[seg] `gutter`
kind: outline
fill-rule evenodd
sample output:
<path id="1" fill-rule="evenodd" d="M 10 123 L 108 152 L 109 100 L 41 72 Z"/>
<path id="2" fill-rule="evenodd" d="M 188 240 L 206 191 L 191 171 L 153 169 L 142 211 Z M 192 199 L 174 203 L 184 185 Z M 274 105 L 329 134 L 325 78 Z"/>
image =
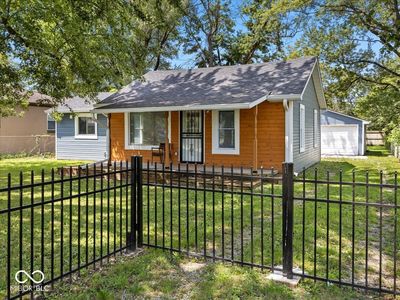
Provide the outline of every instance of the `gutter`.
<path id="1" fill-rule="evenodd" d="M 252 102 L 243 103 L 225 104 L 201 105 L 170 106 L 144 107 L 132 107 L 110 108 L 95 108 L 90 112 L 95 113 L 114 113 L 137 112 L 147 112 L 151 111 L 153 112 L 176 111 L 201 110 L 213 110 L 236 109 L 250 109 L 261 103 L 265 101 L 274 102 L 281 102 L 285 99 L 289 100 L 287 101 L 301 100 L 301 94 L 289 94 L 285 95 L 283 94 L 281 95 L 266 95 Z"/>

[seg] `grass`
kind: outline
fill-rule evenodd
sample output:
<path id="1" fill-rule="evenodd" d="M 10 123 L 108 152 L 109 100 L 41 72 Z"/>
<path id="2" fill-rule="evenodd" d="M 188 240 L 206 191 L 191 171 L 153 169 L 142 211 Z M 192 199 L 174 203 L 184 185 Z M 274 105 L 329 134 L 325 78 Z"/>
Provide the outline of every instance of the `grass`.
<path id="1" fill-rule="evenodd" d="M 240 260 L 242 243 L 240 231 L 241 197 L 237 195 L 215 193 L 214 226 L 212 226 L 212 193 L 199 191 L 181 192 L 181 219 L 178 213 L 178 189 L 165 188 L 163 201 L 161 189 L 144 188 L 145 201 L 144 205 L 145 225 L 144 239 L 152 244 L 179 247 L 199 252 L 205 247 L 208 254 L 212 255 L 214 243 L 216 255 L 230 257 L 233 248 L 234 258 Z M 338 220 L 342 214 L 342 280 L 351 281 L 351 256 L 354 248 L 355 266 L 355 282 L 364 282 L 366 217 L 369 221 L 369 253 L 372 257 L 368 268 L 370 284 L 374 285 L 378 283 L 376 252 L 379 247 L 379 209 L 356 206 L 343 206 L 341 214 L 338 204 L 295 201 L 294 245 L 294 263 L 298 266 L 303 266 L 303 228 L 305 245 L 304 270 L 309 273 L 332 279 L 338 279 L 339 233 Z M 93 197 L 65 201 L 64 210 L 62 214 L 60 201 L 52 205 L 43 205 L 45 230 L 41 232 L 41 205 L 37 206 L 34 211 L 35 258 L 34 268 L 41 268 L 40 262 L 43 255 L 45 274 L 60 272 L 60 263 L 64 262 L 64 270 L 68 269 L 71 260 L 74 267 L 78 262 L 77 246 L 79 241 L 82 248 L 80 263 L 85 263 L 86 249 L 90 258 L 93 252 L 93 241 L 96 241 L 96 256 L 100 255 L 100 240 L 102 235 L 104 250 L 124 243 L 125 227 L 119 230 L 119 218 L 125 225 L 125 193 L 120 194 L 121 190 L 117 189 L 109 194 L 103 193 L 104 214 L 109 213 L 110 219 L 101 216 L 99 210 L 94 215 L 94 204 L 100 208 L 101 200 L 98 192 L 95 204 Z M 140 258 L 130 259 L 122 257 L 123 261 L 99 273 L 84 277 L 85 283 L 73 285 L 73 291 L 69 293 L 61 288 L 52 297 L 84 297 L 100 298 L 98 283 L 104 287 L 104 296 L 124 293 L 146 297 L 161 290 L 159 297 L 170 298 L 186 284 L 178 280 L 187 276 L 176 267 L 189 259 L 164 253 L 150 251 Z M 262 297 L 266 294 L 273 298 L 317 297 L 330 294 L 351 298 L 359 296 L 347 290 L 343 290 L 321 284 L 303 283 L 298 290 L 291 291 L 281 286 L 267 282 L 260 271 L 219 264 L 209 264 L 189 291 L 192 298 L 223 298 L 224 293 L 231 298 L 244 297 Z M 281 264 L 281 202 L 279 198 L 243 196 L 243 261 L 272 265 L 272 252 L 274 255 L 274 265 Z M 317 179 L 325 179 L 329 170 L 330 180 L 337 180 L 342 169 L 343 181 L 351 181 L 355 170 L 355 181 L 365 182 L 365 173 L 368 169 L 371 182 L 380 182 L 379 170 L 383 170 L 382 180 L 393 183 L 393 174 L 400 169 L 399 160 L 385 156 L 384 149 L 375 147 L 369 154 L 368 160 L 334 159 L 325 160 L 316 166 L 318 170 Z M 0 160 L 0 188 L 4 186 L 7 172 L 13 172 L 13 184 L 17 184 L 19 169 L 28 174 L 31 169 L 35 169 L 36 179 L 40 178 L 40 168 L 46 168 L 45 178 L 49 179 L 49 170 L 62 164 L 70 165 L 72 163 L 45 159 L 26 158 Z M 383 209 L 383 265 L 384 273 L 383 286 L 391 287 L 393 270 L 393 209 Z M 23 260 L 29 267 L 30 255 L 30 210 L 23 212 Z M 392 190 L 370 188 L 368 193 L 370 202 L 379 202 L 381 192 L 383 202 L 394 203 L 394 194 Z M 0 268 L 5 269 L 6 220 L 5 215 L 0 215 Z M 18 233 L 20 228 L 17 222 L 12 222 L 12 257 L 13 271 L 18 270 Z M 305 184 L 306 197 L 326 199 L 328 190 L 327 185 L 319 185 L 317 192 L 313 185 Z M 172 274 L 170 280 L 164 284 L 162 276 L 149 277 L 158 265 L 158 256 L 167 262 L 165 274 Z M 55 218 L 54 243 L 55 256 L 53 269 L 50 260 L 50 216 L 53 209 Z M 354 202 L 365 202 L 366 194 L 365 188 L 355 188 Z M 81 238 L 78 242 L 78 213 L 80 209 L 82 224 L 86 221 L 86 208 L 88 212 L 88 231 L 81 225 Z M 280 184 L 262 186 L 264 193 L 280 194 Z M 339 186 L 332 183 L 329 187 L 330 199 L 339 199 Z M 353 199 L 352 187 L 342 187 L 343 201 Z M 63 186 L 64 195 L 74 194 L 78 192 L 77 184 Z M 0 296 L 3 296 L 5 285 L 5 274 L 0 274 Z M 19 205 L 19 191 L 11 194 L 13 206 Z M 51 185 L 43 190 L 44 199 L 51 199 Z M 301 182 L 295 185 L 295 195 L 302 195 L 303 187 Z M 7 195 L 0 194 L 0 209 L 5 208 Z M 35 201 L 41 202 L 41 189 L 34 189 Z M 228 283 L 235 280 L 239 281 L 237 289 L 228 288 Z M 136 270 L 142 261 L 150 265 L 144 270 Z M 314 168 L 306 172 L 307 179 L 315 177 Z M 60 196 L 61 186 L 56 186 L 54 199 Z M 109 180 L 110 186 L 119 185 L 119 181 Z M 12 220 L 19 220 L 18 212 L 12 214 Z M 31 192 L 27 189 L 23 194 L 28 200 Z M 86 233 L 89 240 L 89 247 L 85 248 Z M 134 288 L 137 280 L 144 288 Z M 129 270 L 126 274 L 118 274 L 120 269 Z M 100 232 L 100 225 L 103 219 L 103 236 Z M 352 230 L 354 223 L 354 242 L 352 247 Z M 94 236 L 93 227 L 95 219 L 97 230 Z M 126 292 L 126 282 L 133 287 Z M 81 190 L 85 189 L 86 183 L 81 181 Z M 61 240 L 65 240 L 61 257 Z M 43 249 L 40 240 L 42 233 L 44 238 Z M 206 229 L 206 244 L 202 243 Z M 251 224 L 251 214 L 253 214 L 253 231 Z M 263 222 L 263 235 L 261 235 L 261 222 Z M 329 265 L 327 274 L 325 267 L 327 261 Z M 100 189 L 100 182 L 96 182 L 96 187 Z M 222 232 L 225 243 L 222 248 Z M 31 180 L 26 175 L 24 182 Z M 63 216 L 63 227 L 59 220 Z M 68 242 L 74 246 L 69 250 Z M 182 237 L 179 245 L 179 231 Z M 231 225 L 231 215 L 235 221 Z M 274 218 L 270 217 L 274 209 Z M 199 293 L 192 294 L 193 289 Z M 186 293 L 183 287 L 182 296 Z M 303 226 L 303 211 L 305 222 Z M 314 259 L 317 263 L 314 269 Z M 171 203 L 173 208 L 170 215 Z"/>
<path id="2" fill-rule="evenodd" d="M 220 263 L 204 263 L 204 261 L 180 255 L 173 255 L 168 252 L 163 252 L 159 250 L 147 250 L 136 258 L 122 257 L 115 264 L 110 265 L 99 271 L 75 281 L 71 284 L 63 283 L 57 286 L 57 293 L 49 294 L 48 299 L 137 299 L 259 299 L 344 299 L 363 299 L 365 294 L 358 293 L 347 288 L 341 289 L 336 286 L 330 286 L 323 284 L 306 281 L 296 288 L 292 289 L 280 284 L 268 280 L 265 273 L 257 269 L 246 268 Z"/>

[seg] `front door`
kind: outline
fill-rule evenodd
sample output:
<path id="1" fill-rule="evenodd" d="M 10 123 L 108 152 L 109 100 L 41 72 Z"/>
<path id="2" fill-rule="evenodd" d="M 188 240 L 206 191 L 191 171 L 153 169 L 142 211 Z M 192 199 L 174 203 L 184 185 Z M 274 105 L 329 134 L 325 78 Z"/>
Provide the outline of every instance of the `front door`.
<path id="1" fill-rule="evenodd" d="M 203 111 L 182 111 L 180 114 L 180 142 L 180 154 L 181 162 L 190 163 L 203 163 Z"/>

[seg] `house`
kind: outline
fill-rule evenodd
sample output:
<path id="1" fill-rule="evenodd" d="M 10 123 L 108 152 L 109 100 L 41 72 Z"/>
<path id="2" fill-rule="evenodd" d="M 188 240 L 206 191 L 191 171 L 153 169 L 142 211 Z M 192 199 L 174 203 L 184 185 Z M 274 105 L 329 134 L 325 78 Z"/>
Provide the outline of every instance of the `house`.
<path id="1" fill-rule="evenodd" d="M 331 110 L 327 110 L 321 113 L 321 155 L 334 155 L 357 156 L 365 155 L 366 149 L 366 127 L 370 122 L 358 118 L 340 113 Z"/>
<path id="2" fill-rule="evenodd" d="M 62 120 L 56 123 L 56 159 L 91 160 L 98 161 L 108 159 L 108 124 L 107 116 L 103 114 L 95 114 L 91 113 L 94 101 L 92 99 L 77 97 L 67 99 L 64 104 L 61 104 L 53 110 L 62 114 Z M 101 100 L 111 95 L 111 93 L 98 93 L 97 98 Z"/>
<path id="3" fill-rule="evenodd" d="M 34 91 L 28 100 L 29 104 L 27 109 L 22 112 L 22 109 L 18 110 L 19 115 L 7 117 L 0 117 L 0 153 L 6 153 L 10 154 L 15 153 L 28 153 L 32 154 L 45 153 L 54 153 L 54 139 L 55 121 L 46 112 L 52 104 L 45 101 L 51 99 L 47 96 Z"/>
<path id="4" fill-rule="evenodd" d="M 295 170 L 299 171 L 320 161 L 320 110 L 326 108 L 317 57 L 305 57 L 288 61 L 183 70 L 154 71 L 146 73 L 142 81 L 135 81 L 114 94 L 95 105 L 94 113 L 108 115 L 110 136 L 110 160 L 129 160 L 132 155 L 142 155 L 145 160 L 152 160 L 152 148 L 165 144 L 165 163 L 196 163 L 200 164 L 226 166 L 281 169 L 283 161 L 294 163 Z"/>

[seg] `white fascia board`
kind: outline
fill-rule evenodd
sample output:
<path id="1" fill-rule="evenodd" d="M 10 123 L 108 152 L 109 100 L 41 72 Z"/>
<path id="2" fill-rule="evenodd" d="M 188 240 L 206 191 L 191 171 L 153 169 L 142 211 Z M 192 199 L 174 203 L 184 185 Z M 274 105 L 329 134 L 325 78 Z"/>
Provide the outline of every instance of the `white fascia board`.
<path id="1" fill-rule="evenodd" d="M 317 59 L 314 64 L 306 83 L 301 94 L 301 100 L 303 100 L 303 97 L 306 89 L 311 79 L 313 78 L 315 70 L 317 70 L 317 73 L 319 84 L 321 87 L 322 93 L 322 97 L 320 94 L 319 96 L 316 90 L 318 100 L 320 107 L 320 109 L 326 109 L 327 107 L 322 84 L 322 79 L 319 66 L 318 59 Z M 315 81 L 314 84 L 315 86 Z"/>
<path id="2" fill-rule="evenodd" d="M 301 94 L 301 99 L 303 99 L 304 94 L 307 87 L 313 75 L 314 71 L 314 70 L 316 66 L 317 61 L 316 60 L 309 75 L 305 85 L 303 88 L 303 90 Z"/>
<path id="3" fill-rule="evenodd" d="M 103 103 L 99 102 L 101 103 L 94 103 L 93 106 L 95 108 L 106 106 L 111 104 L 109 103 Z"/>
<path id="4" fill-rule="evenodd" d="M 285 99 L 289 101 L 296 100 L 301 100 L 301 95 L 299 94 L 281 94 L 277 95 L 269 95 L 267 98 L 268 101 L 273 102 L 281 102 Z"/>
<path id="5" fill-rule="evenodd" d="M 152 107 L 146 107 L 126 108 L 98 109 L 94 109 L 90 112 L 99 113 L 110 113 L 133 112 L 150 112 L 173 111 L 177 111 L 200 110 L 213 110 L 236 109 L 250 109 L 250 103 L 240 103 L 238 104 L 227 104 L 205 105 L 198 105 L 176 106 Z"/>
<path id="6" fill-rule="evenodd" d="M 267 100 L 268 99 L 268 95 L 264 95 L 266 96 L 263 96 L 256 100 L 250 103 L 248 108 L 252 108 Z"/>
<path id="7" fill-rule="evenodd" d="M 252 102 L 245 103 L 229 104 L 198 105 L 175 106 L 147 107 L 116 108 L 112 108 L 108 109 L 106 108 L 102 109 L 101 107 L 92 109 L 91 112 L 96 113 L 111 113 L 134 112 L 150 112 L 173 111 L 203 110 L 214 110 L 237 109 L 250 109 L 261 103 L 265 101 L 276 102 L 281 102 L 285 99 L 290 100 L 300 100 L 302 95 L 296 94 L 280 94 L 278 95 L 266 95 Z"/>

